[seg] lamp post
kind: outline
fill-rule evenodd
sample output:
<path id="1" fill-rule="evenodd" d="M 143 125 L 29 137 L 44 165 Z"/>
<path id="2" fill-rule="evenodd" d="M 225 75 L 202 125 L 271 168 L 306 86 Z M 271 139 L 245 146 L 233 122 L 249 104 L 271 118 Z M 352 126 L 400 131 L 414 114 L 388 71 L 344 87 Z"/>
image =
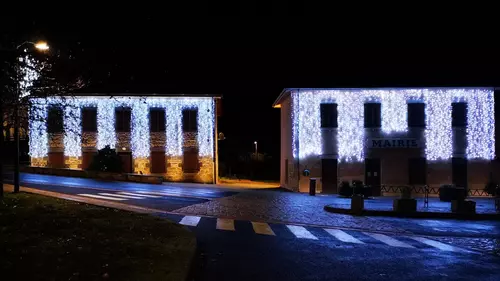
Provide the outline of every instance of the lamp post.
<path id="1" fill-rule="evenodd" d="M 257 160 L 258 158 L 258 145 L 257 141 L 254 141 L 255 149 L 255 154 Z"/>
<path id="2" fill-rule="evenodd" d="M 21 96 L 21 90 L 19 86 L 19 76 L 16 82 L 17 82 L 16 92 L 17 98 L 15 102 L 14 111 L 14 137 L 15 147 L 14 156 L 15 160 L 14 171 L 14 191 L 15 193 L 19 192 L 20 188 L 20 167 L 19 146 L 20 148 L 19 141 L 19 104 Z M 26 41 L 21 44 L 17 46 L 16 51 L 26 44 L 30 44 L 40 51 L 46 51 L 50 48 L 46 42 L 37 42 L 37 43 Z"/>

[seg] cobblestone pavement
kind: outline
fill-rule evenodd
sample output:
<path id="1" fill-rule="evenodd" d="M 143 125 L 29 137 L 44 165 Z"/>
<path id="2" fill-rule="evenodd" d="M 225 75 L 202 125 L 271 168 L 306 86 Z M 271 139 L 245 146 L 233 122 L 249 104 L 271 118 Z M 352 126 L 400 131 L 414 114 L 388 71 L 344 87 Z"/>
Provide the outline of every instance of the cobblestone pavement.
<path id="1" fill-rule="evenodd" d="M 380 231 L 400 233 L 409 233 L 409 232 L 390 223 L 384 222 L 375 218 L 354 216 L 330 213 L 323 210 L 323 206 L 331 202 L 333 197 L 325 196 L 317 196 L 313 197 L 305 194 L 273 191 L 254 191 L 250 192 L 243 192 L 236 195 L 217 199 L 202 203 L 189 206 L 175 210 L 174 212 L 183 214 L 207 216 L 223 218 L 230 218 L 240 220 L 262 221 L 269 222 L 280 222 L 300 224 L 309 224 L 330 227 L 334 227 Z"/>
<path id="2" fill-rule="evenodd" d="M 484 238 L 457 237 L 439 237 L 433 236 L 432 239 L 445 243 L 454 245 L 460 247 L 464 249 L 471 249 L 495 255 L 500 257 L 500 239 Z"/>

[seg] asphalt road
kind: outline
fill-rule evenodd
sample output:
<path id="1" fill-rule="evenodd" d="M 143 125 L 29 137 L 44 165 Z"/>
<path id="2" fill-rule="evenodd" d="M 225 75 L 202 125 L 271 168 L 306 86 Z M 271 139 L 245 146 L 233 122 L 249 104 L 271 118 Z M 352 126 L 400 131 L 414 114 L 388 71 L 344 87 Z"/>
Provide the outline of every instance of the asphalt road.
<path id="1" fill-rule="evenodd" d="M 292 233 L 286 225 L 269 224 L 275 235 L 256 234 L 250 221 L 234 221 L 234 230 L 217 230 L 217 220 L 213 218 L 202 218 L 196 227 L 188 226 L 196 233 L 199 245 L 193 280 L 362 280 L 500 280 L 500 257 L 457 248 L 437 248 L 419 242 L 408 236 L 400 236 L 384 235 L 404 244 L 396 246 L 389 245 L 372 237 L 368 233 L 353 231 L 343 231 L 356 239 L 361 243 L 344 242 L 328 234 L 324 229 L 311 227 L 305 229 L 317 239 L 299 238 Z M 169 215 L 169 219 L 180 221 L 181 217 Z"/>
<path id="2" fill-rule="evenodd" d="M 496 222 L 470 222 L 443 220 L 420 220 L 385 218 L 376 218 L 400 226 L 411 231 L 411 235 L 405 234 L 377 233 L 344 229 L 326 229 L 306 225 L 302 226 L 273 223 L 255 224 L 249 221 L 167 214 L 163 216 L 185 225 L 196 233 L 199 245 L 192 280 L 464 280 L 500 280 L 500 257 L 489 253 L 476 251 L 445 242 L 447 238 L 476 239 L 483 237 L 500 238 L 500 224 Z M 169 211 L 185 206 L 236 194 L 238 191 L 201 186 L 188 187 L 181 185 L 152 185 L 117 182 L 107 182 L 84 179 L 22 174 L 22 185 L 41 189 L 83 196 L 99 196 L 106 200 L 115 200 L 121 203 L 137 205 Z"/>

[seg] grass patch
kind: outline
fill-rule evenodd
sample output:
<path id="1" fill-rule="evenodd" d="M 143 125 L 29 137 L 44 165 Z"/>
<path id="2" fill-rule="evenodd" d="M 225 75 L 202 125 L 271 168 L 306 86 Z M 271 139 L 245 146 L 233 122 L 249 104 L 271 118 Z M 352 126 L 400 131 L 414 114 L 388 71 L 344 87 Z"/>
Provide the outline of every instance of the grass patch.
<path id="1" fill-rule="evenodd" d="M 194 234 L 183 227 L 161 218 L 90 205 L 32 194 L 20 193 L 18 194 L 5 194 L 5 198 L 0 199 L 0 269 L 5 280 L 100 280 L 104 279 L 113 280 L 185 280 L 189 270 L 189 265 L 195 250 L 196 242 Z"/>

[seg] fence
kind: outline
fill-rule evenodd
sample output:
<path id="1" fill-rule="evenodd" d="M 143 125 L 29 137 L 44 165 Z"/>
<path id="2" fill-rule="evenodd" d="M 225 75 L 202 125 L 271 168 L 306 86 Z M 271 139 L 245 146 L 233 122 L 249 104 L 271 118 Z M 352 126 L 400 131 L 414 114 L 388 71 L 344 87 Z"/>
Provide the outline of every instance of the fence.
<path id="1" fill-rule="evenodd" d="M 386 193 L 401 193 L 403 189 L 410 188 L 412 194 L 417 194 L 426 195 L 426 187 L 428 190 L 427 189 L 428 194 L 439 194 L 439 187 L 433 186 L 399 186 L 381 185 L 381 192 Z M 481 189 L 468 189 L 468 196 L 490 196 L 492 195 L 488 194 L 485 190 Z"/>

